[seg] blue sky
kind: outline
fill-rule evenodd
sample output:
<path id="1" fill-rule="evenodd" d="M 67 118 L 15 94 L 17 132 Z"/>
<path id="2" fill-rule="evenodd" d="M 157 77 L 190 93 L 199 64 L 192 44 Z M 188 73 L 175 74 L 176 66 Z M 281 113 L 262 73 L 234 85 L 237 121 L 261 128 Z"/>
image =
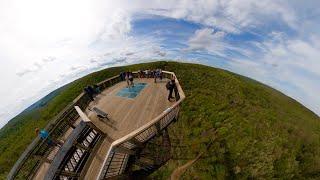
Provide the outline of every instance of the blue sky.
<path id="1" fill-rule="evenodd" d="M 24 109 L 53 90 L 91 72 L 112 66 L 116 66 L 162 59 L 199 63 L 221 68 L 244 75 L 262 82 L 277 89 L 298 101 L 319 115 L 320 111 L 320 96 L 317 96 L 320 91 L 320 18 L 320 1 L 314 0 L 301 1 L 297 0 L 262 0 L 258 1 L 254 0 L 182 0 L 172 1 L 168 0 L 156 1 L 139 0 L 135 1 L 120 0 L 116 2 L 107 2 L 99 0 L 73 0 L 67 1 L 31 0 L 23 2 L 16 0 L 2 0 L 0 4 L 0 71 L 1 83 L 5 88 L 0 88 L 0 94 L 2 101 L 0 105 L 0 127 Z"/>

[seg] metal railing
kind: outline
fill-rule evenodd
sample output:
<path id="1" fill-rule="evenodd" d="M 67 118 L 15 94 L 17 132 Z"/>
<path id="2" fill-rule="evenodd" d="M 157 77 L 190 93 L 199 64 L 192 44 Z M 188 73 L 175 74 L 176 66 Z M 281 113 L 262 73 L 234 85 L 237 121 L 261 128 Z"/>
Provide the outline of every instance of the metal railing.
<path id="1" fill-rule="evenodd" d="M 45 179 L 51 180 L 52 179 L 74 179 L 79 178 L 93 150 L 100 139 L 103 139 L 103 135 L 100 131 L 96 130 L 88 123 L 81 121 L 79 125 L 75 128 L 69 136 L 67 140 L 63 145 L 60 150 L 55 156 L 51 164 L 49 169 L 46 174 Z"/>
<path id="2" fill-rule="evenodd" d="M 49 162 L 53 157 L 49 157 L 50 153 L 54 147 L 48 145 L 47 139 L 41 139 L 38 137 L 33 140 L 33 141 L 22 154 L 16 162 L 6 178 L 10 180 L 13 179 L 31 179 L 35 174 L 42 163 L 46 161 Z M 79 117 L 79 116 L 73 106 L 78 106 L 83 109 L 86 109 L 90 102 L 90 98 L 85 93 L 81 93 L 78 97 L 73 100 L 66 108 L 54 118 L 50 122 L 45 128 L 49 132 L 49 136 L 52 138 L 57 139 L 61 138 L 66 132 L 70 128 L 74 128 L 74 124 Z M 118 76 L 114 76 L 103 81 L 97 84 L 101 91 L 121 81 L 121 78 Z"/>
<path id="3" fill-rule="evenodd" d="M 125 169 L 125 166 L 124 166 L 128 160 L 129 156 L 128 154 L 119 152 L 111 152 L 109 156 L 108 157 L 106 164 L 105 174 L 105 178 L 107 178 L 118 175 L 123 173 Z"/>
<path id="4" fill-rule="evenodd" d="M 114 142 L 108 152 L 107 158 L 105 159 L 103 168 L 100 171 L 100 176 L 104 177 L 119 175 L 124 172 L 130 152 L 123 153 L 116 151 L 122 148 L 124 150 L 131 150 L 136 148 L 140 143 L 144 143 L 154 136 L 171 123 L 174 118 L 177 118 L 179 111 L 179 106 L 185 96 L 176 78 L 176 82 L 178 86 L 178 101 L 164 112 L 149 123 L 124 137 Z M 51 153 L 54 148 L 58 148 L 60 147 L 47 145 L 47 139 L 41 139 L 37 136 L 19 158 L 9 173 L 7 179 L 32 179 L 43 162 L 51 162 L 53 158 Z M 73 100 L 66 108 L 54 118 L 50 122 L 45 128 L 48 131 L 51 138 L 58 139 L 64 135 L 69 128 L 75 128 L 74 124 L 79 117 L 79 116 L 73 106 L 78 106 L 82 109 L 86 109 L 91 101 L 88 95 L 81 93 L 78 97 Z M 103 81 L 97 84 L 101 92 L 102 91 L 109 87 L 110 87 L 117 83 L 122 81 L 120 76 L 114 76 Z M 163 71 L 164 78 L 170 78 L 175 75 L 173 72 Z M 137 77 L 139 73 L 133 72 L 134 76 Z M 118 163 L 114 160 L 118 158 Z M 121 155 L 123 159 L 119 158 Z"/>
<path id="5" fill-rule="evenodd" d="M 104 179 L 116 176 L 121 176 L 125 172 L 129 156 L 134 154 L 136 149 L 143 144 L 158 134 L 170 124 L 173 120 L 178 118 L 180 106 L 181 102 L 185 99 L 185 95 L 179 83 L 179 82 L 174 73 L 166 71 L 163 71 L 165 77 L 168 78 L 175 77 L 178 91 L 175 103 L 161 114 L 148 123 L 138 129 L 127 135 L 113 142 L 110 147 L 101 169 L 100 170 L 99 175 L 96 179 Z M 119 155 L 123 158 L 118 158 Z"/>

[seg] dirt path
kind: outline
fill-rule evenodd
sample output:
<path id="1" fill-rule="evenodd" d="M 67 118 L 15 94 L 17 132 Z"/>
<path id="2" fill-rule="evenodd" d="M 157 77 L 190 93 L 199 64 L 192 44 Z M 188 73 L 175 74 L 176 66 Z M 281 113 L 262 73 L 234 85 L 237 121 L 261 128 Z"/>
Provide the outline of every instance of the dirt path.
<path id="1" fill-rule="evenodd" d="M 189 167 L 200 158 L 203 153 L 201 153 L 194 159 L 189 161 L 185 164 L 179 167 L 174 170 L 170 177 L 170 180 L 179 180 L 181 176 L 187 169 Z"/>

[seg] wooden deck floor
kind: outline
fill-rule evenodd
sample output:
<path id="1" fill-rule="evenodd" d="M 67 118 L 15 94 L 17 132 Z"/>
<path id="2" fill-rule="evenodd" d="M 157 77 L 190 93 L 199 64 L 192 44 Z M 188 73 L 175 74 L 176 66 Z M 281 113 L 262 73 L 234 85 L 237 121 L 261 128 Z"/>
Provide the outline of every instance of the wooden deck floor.
<path id="1" fill-rule="evenodd" d="M 95 101 L 90 104 L 89 108 L 97 107 L 105 112 L 109 114 L 110 122 L 106 122 L 100 121 L 92 111 L 86 110 L 86 112 L 93 123 L 96 126 L 107 135 L 95 155 L 86 174 L 85 179 L 96 179 L 97 176 L 107 153 L 112 142 L 126 135 L 150 121 L 165 110 L 172 105 L 173 102 L 168 102 L 167 97 L 168 93 L 165 86 L 166 80 L 156 83 L 155 84 L 153 79 L 136 79 L 134 83 L 142 82 L 147 83 L 147 86 L 133 99 L 122 97 L 116 95 L 121 89 L 126 87 L 126 82 L 122 82 L 115 85 L 102 92 Z"/>

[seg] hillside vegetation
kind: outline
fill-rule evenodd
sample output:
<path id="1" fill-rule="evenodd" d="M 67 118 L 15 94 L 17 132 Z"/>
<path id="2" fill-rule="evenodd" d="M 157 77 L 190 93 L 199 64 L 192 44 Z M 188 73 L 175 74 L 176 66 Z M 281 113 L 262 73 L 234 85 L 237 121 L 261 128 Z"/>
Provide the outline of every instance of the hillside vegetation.
<path id="1" fill-rule="evenodd" d="M 155 62 L 107 69 L 88 75 L 69 84 L 46 104 L 23 113 L 11 120 L 5 127 L 0 130 L 0 178 L 4 178 L 19 156 L 35 136 L 34 129 L 38 127 L 43 127 L 82 91 L 86 85 L 93 84 L 112 76 L 116 75 L 125 70 L 135 70 L 149 68 L 160 68 L 175 72 L 179 79 L 187 98 L 183 103 L 179 120 L 169 128 L 172 141 L 174 158 L 150 177 L 154 179 L 163 179 L 168 178 L 175 168 L 196 157 L 199 153 L 203 153 L 199 160 L 192 165 L 183 175 L 183 179 L 216 179 L 279 178 L 283 179 L 298 178 L 312 178 L 316 179 L 320 177 L 320 121 L 319 117 L 292 99 L 273 89 L 255 81 L 226 71 L 201 65 L 171 62 Z"/>
<path id="2" fill-rule="evenodd" d="M 169 130 L 172 140 L 172 145 L 176 146 L 173 151 L 173 159 L 153 175 L 153 179 L 166 179 L 175 168 L 196 157 L 199 153 L 203 153 L 200 159 L 184 174 L 183 179 L 270 179 L 274 178 L 287 179 L 320 179 L 320 118 L 296 101 L 273 89 L 256 81 L 222 70 L 199 65 L 170 63 L 169 69 L 177 74 L 187 97 L 182 106 L 180 118 Z"/>

